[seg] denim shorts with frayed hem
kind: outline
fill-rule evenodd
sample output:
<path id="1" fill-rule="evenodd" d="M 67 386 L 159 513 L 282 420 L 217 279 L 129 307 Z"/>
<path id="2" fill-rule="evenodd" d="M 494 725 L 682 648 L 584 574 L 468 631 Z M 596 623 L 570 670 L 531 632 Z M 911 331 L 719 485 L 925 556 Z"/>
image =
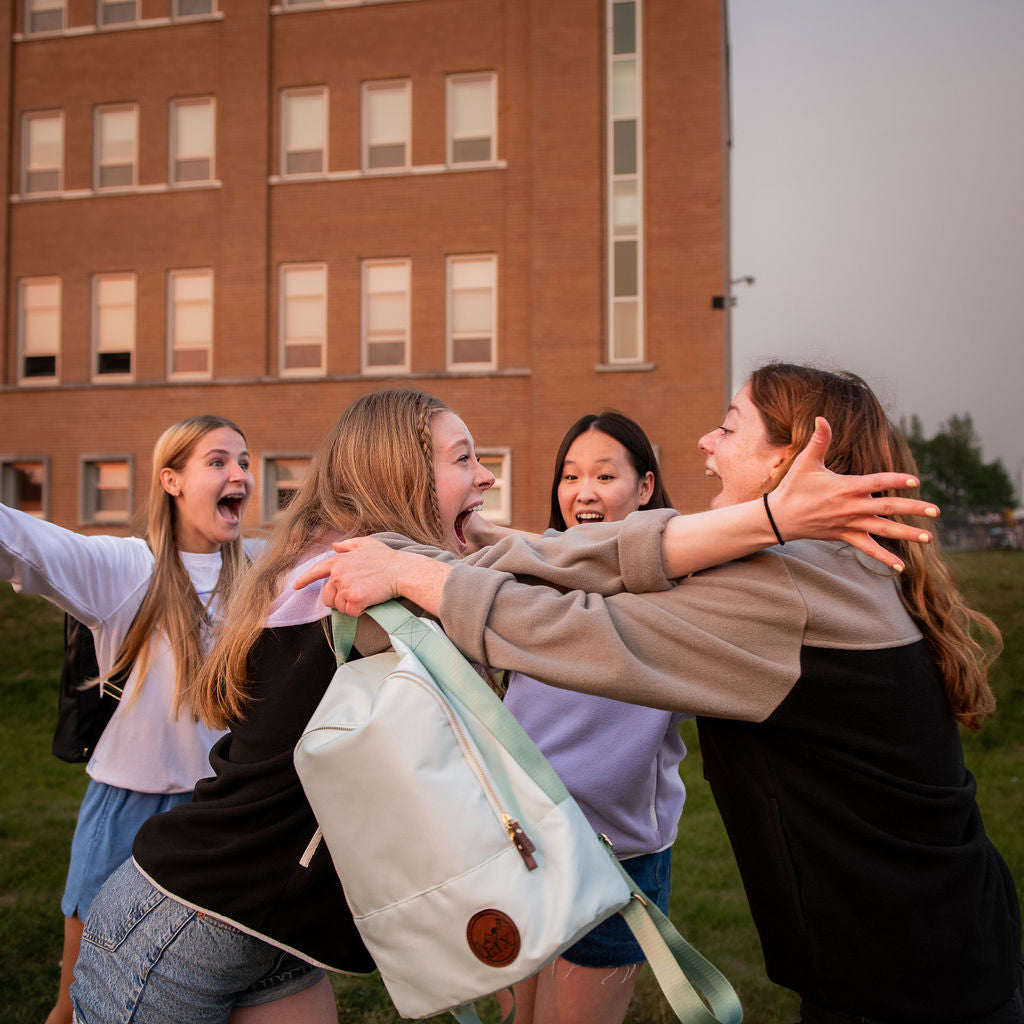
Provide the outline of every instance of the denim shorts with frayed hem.
<path id="1" fill-rule="evenodd" d="M 622 916 L 617 912 L 601 923 L 561 954 L 562 958 L 578 966 L 597 968 L 615 968 L 645 962 L 646 957 Z M 660 852 L 627 859 L 622 862 L 636 884 L 665 914 L 668 910 L 671 872 L 671 847 Z"/>
<path id="2" fill-rule="evenodd" d="M 95 899 L 86 918 L 81 948 L 70 993 L 77 1024 L 181 1024 L 224 1024 L 234 1006 L 258 1005 L 300 992 L 319 981 L 324 971 L 274 946 L 182 904 L 156 889 L 129 859 L 112 875 Z"/>

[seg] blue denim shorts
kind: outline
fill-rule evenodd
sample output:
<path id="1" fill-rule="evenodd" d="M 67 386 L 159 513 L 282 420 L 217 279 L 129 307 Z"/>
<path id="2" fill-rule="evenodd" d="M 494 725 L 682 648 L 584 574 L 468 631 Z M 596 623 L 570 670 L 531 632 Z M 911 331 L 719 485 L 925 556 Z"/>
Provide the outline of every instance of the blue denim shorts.
<path id="1" fill-rule="evenodd" d="M 566 960 L 579 966 L 601 968 L 613 968 L 646 962 L 646 957 L 622 916 L 617 912 L 597 926 L 560 956 Z M 623 865 L 640 888 L 663 912 L 667 913 L 670 889 L 671 863 L 671 847 L 661 852 L 623 860 Z"/>
<path id="2" fill-rule="evenodd" d="M 61 908 L 65 917 L 77 916 L 84 920 L 92 900 L 108 877 L 130 856 L 135 835 L 141 826 L 150 816 L 167 810 L 191 799 L 191 792 L 171 794 L 151 794 L 115 787 L 91 779 L 80 807 L 72 843 L 70 863 Z"/>
<path id="3" fill-rule="evenodd" d="M 86 918 L 81 947 L 70 992 L 76 1024 L 224 1024 L 234 1007 L 263 1004 L 300 992 L 319 981 L 324 971 L 285 951 L 174 900 L 151 885 L 129 859 L 110 878 L 95 899 Z"/>

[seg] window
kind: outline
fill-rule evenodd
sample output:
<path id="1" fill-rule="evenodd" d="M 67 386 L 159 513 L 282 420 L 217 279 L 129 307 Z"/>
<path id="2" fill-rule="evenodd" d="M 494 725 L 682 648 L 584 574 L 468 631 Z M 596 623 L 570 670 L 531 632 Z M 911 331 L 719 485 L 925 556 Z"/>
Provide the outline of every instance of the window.
<path id="1" fill-rule="evenodd" d="M 3 504 L 40 518 L 46 517 L 46 462 L 42 460 L 25 460 L 0 461 L 0 500 Z"/>
<path id="2" fill-rule="evenodd" d="M 61 191 L 62 185 L 64 124 L 62 111 L 26 114 L 23 118 L 22 143 L 22 194 Z"/>
<path id="3" fill-rule="evenodd" d="M 323 263 L 282 266 L 280 284 L 281 306 L 281 374 L 287 376 L 306 375 L 325 372 L 326 316 L 326 267 Z"/>
<path id="4" fill-rule="evenodd" d="M 372 170 L 409 167 L 410 161 L 410 129 L 411 83 L 407 80 L 386 82 L 364 83 L 362 98 L 363 150 L 363 170 Z"/>
<path id="5" fill-rule="evenodd" d="M 172 101 L 170 115 L 170 144 L 171 162 L 169 170 L 169 181 L 173 184 L 182 184 L 211 181 L 214 177 L 214 102 L 211 98 Z"/>
<path id="6" fill-rule="evenodd" d="M 99 0 L 99 8 L 97 20 L 99 25 L 104 26 L 136 22 L 138 18 L 138 5 L 136 0 Z"/>
<path id="7" fill-rule="evenodd" d="M 168 301 L 169 375 L 175 377 L 209 377 L 211 373 L 211 354 L 213 339 L 213 270 L 171 271 L 168 276 Z"/>
<path id="8" fill-rule="evenodd" d="M 132 508 L 130 461 L 125 459 L 97 460 L 84 460 L 82 468 L 82 518 L 85 523 L 128 523 Z"/>
<path id="9" fill-rule="evenodd" d="M 497 257 L 493 255 L 448 257 L 447 270 L 447 348 L 449 369 L 489 369 L 494 367 L 496 360 Z"/>
<path id="10" fill-rule="evenodd" d="M 263 495 L 262 520 L 266 522 L 271 520 L 290 503 L 309 472 L 310 460 L 309 456 L 290 456 L 286 457 L 264 457 L 261 478 L 264 483 Z"/>
<path id="11" fill-rule="evenodd" d="M 327 90 L 322 88 L 303 90 L 289 90 L 282 93 L 281 116 L 281 175 L 288 176 L 325 173 L 327 166 Z"/>
<path id="12" fill-rule="evenodd" d="M 175 18 L 181 18 L 200 15 L 211 14 L 214 10 L 214 4 L 213 0 L 175 0 L 173 7 L 172 16 Z"/>
<path id="13" fill-rule="evenodd" d="M 99 108 L 96 113 L 94 187 L 100 189 L 133 187 L 136 183 L 138 121 L 138 109 L 133 105 Z"/>
<path id="14" fill-rule="evenodd" d="M 22 279 L 18 285 L 18 334 L 20 378 L 24 381 L 40 381 L 53 382 L 58 374 L 58 358 L 60 351 L 61 313 L 61 279 L 56 277 Z"/>
<path id="15" fill-rule="evenodd" d="M 508 450 L 491 449 L 477 451 L 478 461 L 493 474 L 495 481 L 492 487 L 485 491 L 483 497 L 484 506 L 481 513 L 485 519 L 501 524 L 511 523 L 511 495 L 510 472 L 511 454 Z"/>
<path id="16" fill-rule="evenodd" d="M 607 64 L 607 160 L 608 288 L 609 304 L 607 322 L 609 363 L 639 362 L 644 358 L 643 295 L 643 245 L 642 104 L 642 68 L 639 48 L 641 0 L 607 0 L 607 14 L 610 24 Z"/>
<path id="17" fill-rule="evenodd" d="M 95 355 L 94 375 L 98 377 L 109 376 L 126 376 L 132 372 L 132 361 L 135 344 L 136 297 L 136 281 L 134 273 L 98 275 L 93 278 L 92 300 L 93 344 Z"/>
<path id="18" fill-rule="evenodd" d="M 409 366 L 411 261 L 405 260 L 368 260 L 363 262 L 363 310 L 362 363 L 364 372 L 408 372 Z"/>
<path id="19" fill-rule="evenodd" d="M 497 152 L 496 137 L 497 112 L 496 107 L 496 76 L 492 73 L 454 75 L 448 78 L 447 104 L 448 132 L 448 152 L 447 159 L 449 164 L 490 162 L 495 160 Z"/>
<path id="20" fill-rule="evenodd" d="M 64 27 L 65 0 L 26 0 L 25 7 L 25 33 L 30 34 L 61 31 Z"/>

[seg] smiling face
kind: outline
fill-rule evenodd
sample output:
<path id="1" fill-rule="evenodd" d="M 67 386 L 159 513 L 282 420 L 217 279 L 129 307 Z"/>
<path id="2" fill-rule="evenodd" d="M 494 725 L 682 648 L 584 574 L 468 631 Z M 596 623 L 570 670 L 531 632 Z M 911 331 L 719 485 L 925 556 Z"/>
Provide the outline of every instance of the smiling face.
<path id="1" fill-rule="evenodd" d="M 653 492 L 654 474 L 648 471 L 641 479 L 634 467 L 628 451 L 619 441 L 600 430 L 590 429 L 578 436 L 570 445 L 563 463 L 557 492 L 560 511 L 567 527 L 592 522 L 618 522 L 648 502 Z"/>
<path id="2" fill-rule="evenodd" d="M 463 421 L 451 411 L 439 411 L 430 418 L 430 429 L 434 453 L 433 460 L 434 475 L 440 513 L 450 550 L 460 552 L 468 548 L 462 526 L 471 513 L 482 508 L 484 492 L 493 485 L 495 477 L 477 460 L 473 439 Z"/>
<path id="3" fill-rule="evenodd" d="M 254 481 L 249 469 L 249 456 L 244 438 L 231 428 L 221 427 L 201 436 L 180 471 L 167 467 L 161 470 L 160 479 L 165 491 L 172 496 L 175 504 L 175 541 L 180 550 L 196 553 L 211 553 L 240 536 L 243 512 L 253 490 Z"/>
<path id="4" fill-rule="evenodd" d="M 711 508 L 727 506 L 758 498 L 773 485 L 773 474 L 789 454 L 791 446 L 775 446 L 768 441 L 763 419 L 751 400 L 749 385 L 744 385 L 732 400 L 723 425 L 702 436 L 697 445 L 706 456 L 705 471 L 708 476 L 718 477 L 722 483 L 722 491 L 711 500 Z"/>

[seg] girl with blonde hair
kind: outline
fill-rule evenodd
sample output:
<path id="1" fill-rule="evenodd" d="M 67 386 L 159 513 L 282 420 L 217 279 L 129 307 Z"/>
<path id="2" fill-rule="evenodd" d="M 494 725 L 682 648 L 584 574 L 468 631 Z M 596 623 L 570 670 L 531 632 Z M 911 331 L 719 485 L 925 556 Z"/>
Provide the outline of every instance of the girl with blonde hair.
<path id="1" fill-rule="evenodd" d="M 884 492 L 916 472 L 908 450 L 866 382 L 852 374 L 776 363 L 758 369 L 733 398 L 722 424 L 699 439 L 707 474 L 722 484 L 711 505 L 717 514 L 760 505 L 777 542 L 766 551 L 686 577 L 685 518 L 663 510 L 534 541 L 504 541 L 469 565 L 429 559 L 371 541 L 347 541 L 335 561 L 317 571 L 330 577 L 323 597 L 352 614 L 387 597 L 406 596 L 433 613 L 466 656 L 521 671 L 558 686 L 697 716 L 704 771 L 732 844 L 771 979 L 800 995 L 802 1024 L 1015 1024 L 1024 1019 L 1024 978 L 1019 907 L 1013 878 L 985 831 L 957 728 L 978 729 L 994 707 L 986 672 L 1001 643 L 996 626 L 966 604 L 934 545 L 907 543 L 928 536 L 926 521 L 904 518 L 922 511 Z M 895 572 L 862 557 L 860 538 L 802 540 L 782 499 L 807 451 L 819 444 L 823 416 L 832 428 L 825 464 L 840 473 L 876 474 L 877 501 L 888 519 L 873 526 Z M 586 592 L 567 592 L 516 580 L 512 574 Z"/>
<path id="2" fill-rule="evenodd" d="M 477 460 L 473 439 L 464 423 L 439 400 L 415 391 L 387 390 L 366 395 L 352 403 L 315 454 L 309 474 L 225 615 L 222 631 L 197 680 L 195 702 L 208 723 L 232 729 L 210 752 L 215 776 L 197 783 L 192 801 L 144 824 L 136 839 L 132 857 L 110 879 L 91 907 L 71 994 L 78 1024 L 100 1024 L 129 1019 L 135 1024 L 187 1019 L 193 1024 L 222 1024 L 237 1006 L 232 1023 L 281 1020 L 282 999 L 290 997 L 288 1020 L 334 1022 L 336 1011 L 323 967 L 348 973 L 368 973 L 374 965 L 356 930 L 341 885 L 324 844 L 311 844 L 318 827 L 293 766 L 293 749 L 336 670 L 317 567 L 336 543 L 379 531 L 398 531 L 457 560 L 467 550 L 466 527 L 494 478 Z M 704 520 L 707 545 L 698 558 L 757 550 L 767 542 L 761 508 Z M 815 499 L 779 502 L 794 530 L 828 520 L 833 532 L 838 517 L 820 512 L 821 493 L 816 476 L 810 487 Z M 864 515 L 863 485 L 854 500 L 843 500 L 842 526 Z"/>
<path id="3" fill-rule="evenodd" d="M 47 1024 L 71 1024 L 68 990 L 86 913 L 101 885 L 128 855 L 137 828 L 150 816 L 188 800 L 196 780 L 209 773 L 208 750 L 223 731 L 198 722 L 191 687 L 204 654 L 211 619 L 238 582 L 247 561 L 241 538 L 241 517 L 254 487 L 244 435 L 229 419 L 206 415 L 187 418 L 167 428 L 154 445 L 146 528 L 142 537 L 84 536 L 0 505 L 0 575 L 22 593 L 42 595 L 92 630 L 100 673 L 98 686 L 125 675 L 123 697 L 86 764 L 90 782 L 78 816 L 62 907 L 65 923 L 60 991 Z"/>

